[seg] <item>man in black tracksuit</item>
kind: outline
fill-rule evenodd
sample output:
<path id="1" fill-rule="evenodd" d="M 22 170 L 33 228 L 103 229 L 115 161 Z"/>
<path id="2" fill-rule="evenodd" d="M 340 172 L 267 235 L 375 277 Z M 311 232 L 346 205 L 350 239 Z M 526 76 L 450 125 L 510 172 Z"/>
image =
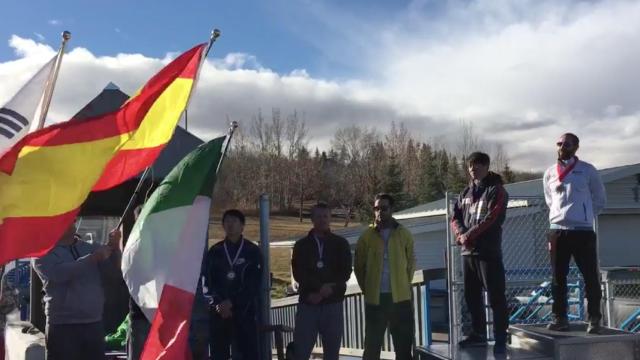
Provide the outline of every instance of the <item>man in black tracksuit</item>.
<path id="1" fill-rule="evenodd" d="M 330 227 L 331 213 L 327 204 L 319 203 L 312 208 L 311 213 L 313 228 L 307 236 L 297 241 L 294 246 L 291 264 L 294 278 L 299 283 L 299 303 L 297 309 L 294 336 L 295 360 L 308 360 L 311 354 L 319 333 L 322 341 L 324 360 L 338 360 L 343 330 L 343 301 L 346 290 L 346 285 L 352 271 L 352 262 L 350 246 L 347 240 L 331 232 Z"/>
<path id="2" fill-rule="evenodd" d="M 211 332 L 211 359 L 216 360 L 224 360 L 231 359 L 232 355 L 234 359 L 253 360 L 259 359 L 258 304 L 258 294 L 261 284 L 262 264 L 263 260 L 260 248 L 252 242 L 244 238 L 242 234 L 245 222 L 245 216 L 239 210 L 228 210 L 224 213 L 222 221 L 226 236 L 224 240 L 211 247 L 207 254 L 206 263 L 206 273 L 207 295 L 210 299 L 211 311 Z"/>
<path id="3" fill-rule="evenodd" d="M 506 353 L 506 333 L 508 326 L 508 314 L 505 293 L 505 275 L 501 248 L 502 226 L 505 219 L 508 195 L 503 187 L 501 176 L 489 171 L 490 159 L 486 153 L 474 152 L 468 157 L 468 168 L 472 181 L 461 193 L 455 206 L 451 223 L 458 245 L 462 246 L 465 300 L 472 317 L 472 332 L 458 344 L 462 347 L 486 345 L 486 322 L 482 291 L 483 287 L 488 292 L 490 305 L 493 311 L 495 345 L 494 352 L 500 354 Z"/>

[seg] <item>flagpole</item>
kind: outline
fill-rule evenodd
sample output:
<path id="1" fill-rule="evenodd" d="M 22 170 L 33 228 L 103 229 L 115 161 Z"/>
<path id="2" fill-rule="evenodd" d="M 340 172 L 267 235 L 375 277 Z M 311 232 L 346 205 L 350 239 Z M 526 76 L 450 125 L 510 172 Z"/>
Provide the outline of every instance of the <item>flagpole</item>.
<path id="1" fill-rule="evenodd" d="M 42 103 L 38 125 L 36 129 L 41 129 L 43 128 L 50 105 L 53 93 L 57 79 L 62 60 L 67 43 L 71 37 L 71 33 L 68 31 L 63 31 L 62 35 L 62 42 L 58 52 L 57 58 L 55 62 L 54 68 L 47 82 L 47 85 Z"/>
<path id="2" fill-rule="evenodd" d="M 216 40 L 220 37 L 221 33 L 219 29 L 214 29 L 211 33 L 208 43 L 205 50 L 203 54 L 196 73 L 194 77 L 194 82 L 192 87 L 192 91 L 190 91 L 186 104 L 184 112 L 186 113 L 192 97 L 197 87 L 197 84 L 199 80 L 201 70 L 205 60 L 214 44 Z"/>
<path id="3" fill-rule="evenodd" d="M 233 137 L 235 131 L 238 127 L 239 126 L 237 121 L 232 121 L 229 126 L 228 134 L 224 150 L 221 156 L 218 164 L 216 170 L 216 174 L 218 173 L 222 165 L 223 161 L 223 160 L 226 156 L 230 143 Z"/>
<path id="4" fill-rule="evenodd" d="M 139 195 L 141 189 L 145 179 L 150 171 L 151 167 L 147 167 L 142 174 L 131 197 L 128 202 L 122 215 L 116 227 L 115 228 L 117 229 L 121 227 L 123 223 L 125 217 L 130 211 Z"/>
<path id="5" fill-rule="evenodd" d="M 187 99 L 187 100 L 184 112 L 185 116 L 185 126 L 186 122 L 187 109 L 190 103 L 191 98 L 195 90 L 199 78 L 199 74 L 205 59 L 212 47 L 215 41 L 220 37 L 221 33 L 219 29 L 214 29 L 211 33 L 207 46 L 204 52 L 203 51 L 203 56 L 198 66 L 198 69 L 195 75 L 194 79 L 194 83 Z M 151 166 L 148 166 L 142 174 L 134 192 L 129 200 L 127 205 L 120 219 L 116 229 L 120 228 L 122 225 L 125 217 L 129 212 L 133 206 L 138 196 L 143 183 L 148 173 L 150 172 Z"/>
<path id="6" fill-rule="evenodd" d="M 34 327 L 38 328 L 41 332 L 45 332 L 45 315 L 43 310 L 42 301 L 43 296 L 42 293 L 43 283 L 32 268 L 30 268 L 30 290 L 29 320 Z M 42 129 L 44 125 L 49 108 L 54 89 L 66 44 L 71 39 L 71 33 L 68 31 L 63 31 L 62 36 L 62 42 L 58 52 L 57 58 L 54 65 L 54 69 L 50 72 L 49 76 L 43 97 L 40 115 L 36 130 Z"/>

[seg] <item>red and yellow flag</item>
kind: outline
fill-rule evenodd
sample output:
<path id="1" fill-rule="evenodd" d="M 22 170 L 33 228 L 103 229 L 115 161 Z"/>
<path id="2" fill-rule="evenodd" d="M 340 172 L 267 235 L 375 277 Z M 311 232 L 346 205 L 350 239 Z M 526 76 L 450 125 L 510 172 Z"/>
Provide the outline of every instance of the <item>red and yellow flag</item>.
<path id="1" fill-rule="evenodd" d="M 18 258 L 40 256 L 46 253 L 58 240 L 74 219 L 91 190 L 104 190 L 117 185 L 140 173 L 144 168 L 152 164 L 172 136 L 180 116 L 187 104 L 206 44 L 201 44 L 182 54 L 150 79 L 142 89 L 116 112 L 79 122 L 63 122 L 27 135 L 0 158 L 0 264 Z"/>

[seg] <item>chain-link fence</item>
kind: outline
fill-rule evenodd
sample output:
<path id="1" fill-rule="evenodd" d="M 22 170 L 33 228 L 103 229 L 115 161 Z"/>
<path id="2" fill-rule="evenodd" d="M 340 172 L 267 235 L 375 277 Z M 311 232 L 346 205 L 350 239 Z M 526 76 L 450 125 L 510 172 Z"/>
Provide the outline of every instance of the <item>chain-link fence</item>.
<path id="1" fill-rule="evenodd" d="M 605 293 L 605 303 L 607 323 L 608 326 L 632 332 L 640 332 L 640 268 L 622 268 L 602 271 L 602 276 Z"/>
<path id="2" fill-rule="evenodd" d="M 509 312 L 509 320 L 511 324 L 531 324 L 549 322 L 551 315 L 551 270 L 547 243 L 548 217 L 548 210 L 543 197 L 516 197 L 509 200 L 506 219 L 503 225 L 502 246 L 506 280 L 506 295 Z M 449 275 L 452 287 L 450 308 L 453 325 L 452 339 L 455 344 L 471 328 L 471 319 L 464 300 L 462 257 L 453 235 L 449 231 L 448 242 L 448 255 Z M 572 261 L 568 278 L 569 302 L 569 318 L 575 320 L 584 319 L 584 285 L 578 269 Z M 485 295 L 487 325 L 487 335 L 492 336 L 493 332 L 491 327 L 492 315 Z M 455 200 L 449 200 L 450 215 Z"/>

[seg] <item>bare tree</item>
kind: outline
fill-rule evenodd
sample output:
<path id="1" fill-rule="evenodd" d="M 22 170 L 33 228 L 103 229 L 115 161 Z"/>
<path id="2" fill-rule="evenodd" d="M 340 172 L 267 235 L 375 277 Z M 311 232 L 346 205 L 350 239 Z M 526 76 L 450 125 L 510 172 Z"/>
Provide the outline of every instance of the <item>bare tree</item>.
<path id="1" fill-rule="evenodd" d="M 472 123 L 462 120 L 460 123 L 461 132 L 460 130 L 461 135 L 457 142 L 458 152 L 459 158 L 465 158 L 471 153 L 475 151 L 483 151 L 486 147 L 484 143 L 480 137 L 476 135 Z"/>
<path id="2" fill-rule="evenodd" d="M 268 127 L 270 135 L 272 139 L 272 147 L 271 151 L 273 152 L 275 156 L 280 157 L 283 151 L 283 145 L 285 125 L 281 117 L 281 112 L 279 108 L 272 108 L 272 122 Z"/>
<path id="3" fill-rule="evenodd" d="M 397 127 L 394 120 L 392 121 L 391 126 L 389 133 L 385 137 L 385 146 L 390 156 L 397 158 L 401 158 L 406 149 L 406 146 L 410 138 L 408 131 L 406 127 L 402 121 Z"/>
<path id="4" fill-rule="evenodd" d="M 498 173 L 502 173 L 505 168 L 508 164 L 509 160 L 507 155 L 504 150 L 503 145 L 499 143 L 494 145 L 494 151 L 491 158 L 491 167 L 494 172 Z"/>
<path id="5" fill-rule="evenodd" d="M 307 138 L 308 130 L 304 118 L 300 119 L 296 110 L 291 115 L 287 116 L 286 130 L 287 150 L 287 154 L 289 159 L 293 159 L 303 147 L 306 147 L 307 143 Z"/>

